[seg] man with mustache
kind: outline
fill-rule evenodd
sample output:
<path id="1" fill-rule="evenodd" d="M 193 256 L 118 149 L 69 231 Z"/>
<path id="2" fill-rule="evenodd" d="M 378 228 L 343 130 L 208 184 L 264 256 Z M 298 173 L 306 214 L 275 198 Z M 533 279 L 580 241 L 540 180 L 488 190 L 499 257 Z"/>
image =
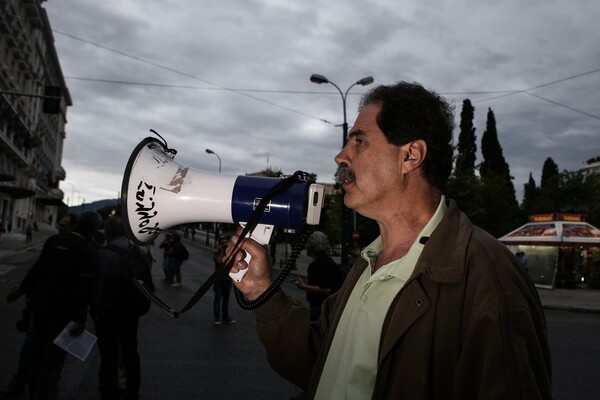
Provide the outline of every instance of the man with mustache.
<path id="1" fill-rule="evenodd" d="M 550 355 L 544 314 L 535 288 L 514 254 L 483 230 L 473 225 L 452 200 L 443 195 L 453 161 L 452 133 L 454 125 L 451 107 L 440 96 L 416 83 L 399 82 L 373 89 L 361 101 L 358 117 L 348 135 L 348 143 L 334 159 L 339 166 L 338 177 L 343 186 L 345 205 L 378 223 L 381 235 L 363 250 L 340 290 L 325 300 L 318 323 L 309 323 L 308 310 L 298 301 L 286 296 L 282 289 L 254 312 L 256 330 L 265 347 L 272 367 L 281 375 L 302 388 L 309 399 L 533 399 L 552 398 Z M 272 282 L 270 258 L 264 249 L 253 240 L 245 240 L 232 268 L 232 273 L 248 267 L 244 280 L 234 285 L 250 300 L 256 299 Z M 244 261 L 245 251 L 252 256 L 249 265 Z"/>

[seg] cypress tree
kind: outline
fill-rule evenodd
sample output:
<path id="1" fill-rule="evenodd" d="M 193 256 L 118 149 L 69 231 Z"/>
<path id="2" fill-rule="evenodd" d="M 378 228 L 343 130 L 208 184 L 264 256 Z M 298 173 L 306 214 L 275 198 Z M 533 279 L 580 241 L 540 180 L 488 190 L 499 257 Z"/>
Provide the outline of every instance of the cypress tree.
<path id="1" fill-rule="evenodd" d="M 528 182 L 524 184 L 524 193 L 522 205 L 522 209 L 525 215 L 527 216 L 538 213 L 538 205 L 540 193 L 540 189 L 536 187 L 536 183 L 532 176 L 531 171 L 530 173 Z"/>
<path id="2" fill-rule="evenodd" d="M 510 173 L 508 165 L 505 160 L 502 148 L 499 143 L 494 112 L 489 108 L 486 123 L 486 129 L 483 133 L 481 147 L 483 159 L 480 169 L 481 178 L 501 177 L 510 179 Z"/>
<path id="3" fill-rule="evenodd" d="M 475 134 L 476 128 L 473 127 L 474 111 L 474 107 L 469 99 L 464 99 L 461 113 L 460 130 L 458 145 L 458 152 L 455 171 L 455 177 L 470 177 L 475 175 L 474 170 L 475 169 L 476 153 L 477 148 L 476 143 L 476 136 Z"/>
<path id="4" fill-rule="evenodd" d="M 480 168 L 482 183 L 481 187 L 483 203 L 487 211 L 482 227 L 495 236 L 500 236 L 515 228 L 519 222 L 520 213 L 509 167 L 505 160 L 498 138 L 494 113 L 490 108 L 488 112 L 485 132 L 483 133 L 481 146 L 483 158 Z"/>
<path id="5" fill-rule="evenodd" d="M 539 204 L 540 208 L 540 212 L 544 212 L 551 213 L 560 211 L 561 202 L 560 183 L 560 179 L 561 179 L 557 164 L 553 160 L 552 158 L 548 157 L 543 164 L 541 180 L 540 195 L 540 199 Z"/>
<path id="6" fill-rule="evenodd" d="M 485 219 L 486 211 L 483 207 L 480 190 L 480 182 L 475 173 L 476 150 L 477 150 L 475 131 L 476 130 L 473 126 L 474 112 L 474 108 L 469 99 L 464 99 L 461 113 L 460 130 L 457 147 L 457 152 L 455 168 L 453 173 L 450 177 L 447 188 L 447 196 L 455 200 L 461 210 L 470 218 L 472 222 L 478 225 Z"/>
<path id="7" fill-rule="evenodd" d="M 541 187 L 543 188 L 549 185 L 554 185 L 558 183 L 559 174 L 559 170 L 557 165 L 552 158 L 548 157 L 545 161 L 543 166 L 541 180 Z"/>

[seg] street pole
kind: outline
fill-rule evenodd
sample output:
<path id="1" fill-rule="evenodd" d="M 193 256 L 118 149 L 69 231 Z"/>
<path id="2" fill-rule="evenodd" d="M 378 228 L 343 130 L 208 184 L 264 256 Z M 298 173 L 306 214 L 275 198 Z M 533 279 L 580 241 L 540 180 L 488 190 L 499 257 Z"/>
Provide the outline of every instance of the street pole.
<path id="1" fill-rule="evenodd" d="M 70 202 L 67 204 L 70 208 L 73 205 L 74 201 L 74 184 L 70 182 L 66 182 L 67 184 L 71 186 L 71 195 Z"/>
<path id="2" fill-rule="evenodd" d="M 209 154 L 213 154 L 218 158 L 219 164 L 219 175 L 221 172 L 221 160 L 218 154 L 213 151 L 212 150 L 207 148 L 205 151 Z"/>
<path id="3" fill-rule="evenodd" d="M 347 141 L 348 129 L 346 103 L 346 99 L 350 89 L 356 85 L 360 85 L 365 86 L 373 83 L 374 79 L 370 76 L 365 77 L 357 81 L 348 87 L 346 91 L 342 92 L 338 85 L 331 81 L 323 75 L 316 74 L 312 74 L 310 78 L 311 82 L 318 84 L 328 83 L 334 86 L 338 91 L 342 97 L 343 113 L 343 125 L 342 123 L 343 133 L 342 148 L 346 147 Z M 355 212 L 346 207 L 342 199 L 341 206 L 341 266 L 349 266 L 349 250 L 351 235 L 352 217 Z M 356 229 L 356 225 L 354 222 L 354 229 Z"/>
<path id="4" fill-rule="evenodd" d="M 221 159 L 218 154 L 213 151 L 212 150 L 207 148 L 205 151 L 206 151 L 206 153 L 215 155 L 218 159 L 219 163 L 219 175 L 221 172 Z M 214 234 L 215 244 L 218 245 L 219 236 L 217 235 L 219 227 L 219 223 L 215 223 L 214 225 L 214 229 L 215 233 Z M 207 244 L 208 246 L 209 238 L 209 234 L 207 229 L 207 236 L 206 241 L 207 239 Z"/>

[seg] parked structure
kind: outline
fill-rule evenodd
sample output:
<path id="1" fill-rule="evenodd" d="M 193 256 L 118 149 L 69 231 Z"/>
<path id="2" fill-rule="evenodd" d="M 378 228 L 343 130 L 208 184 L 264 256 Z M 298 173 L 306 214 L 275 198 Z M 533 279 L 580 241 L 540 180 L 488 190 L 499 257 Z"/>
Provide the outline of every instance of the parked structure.
<path id="1" fill-rule="evenodd" d="M 60 207 L 65 206 L 63 201 L 64 194 L 59 188 L 59 182 L 67 177 L 65 171 L 61 166 L 67 109 L 72 103 L 62 72 L 54 44 L 54 39 L 46 11 L 41 5 L 44 0 L 2 0 L 0 4 L 0 219 L 8 231 L 23 232 L 29 222 L 55 224 Z"/>
<path id="2" fill-rule="evenodd" d="M 596 157 L 594 158 L 586 161 L 585 165 L 578 171 L 580 172 L 585 176 L 587 176 L 593 174 L 600 174 L 600 157 Z"/>
<path id="3" fill-rule="evenodd" d="M 537 287 L 548 288 L 600 288 L 600 230 L 583 220 L 583 216 L 579 214 L 554 213 L 556 214 L 541 214 L 529 216 L 529 222 L 504 236 L 498 239 L 514 252 L 523 252 L 528 259 L 528 271 L 533 281 Z"/>

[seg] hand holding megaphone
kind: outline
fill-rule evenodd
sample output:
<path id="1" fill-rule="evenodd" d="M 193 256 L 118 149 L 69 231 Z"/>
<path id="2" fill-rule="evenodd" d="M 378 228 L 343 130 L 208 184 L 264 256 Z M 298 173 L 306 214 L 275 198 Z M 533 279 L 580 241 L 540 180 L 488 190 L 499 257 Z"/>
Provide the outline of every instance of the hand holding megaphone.
<path id="1" fill-rule="evenodd" d="M 246 238 L 241 243 L 232 257 L 230 275 L 234 278 L 236 287 L 245 295 L 248 300 L 252 301 L 256 299 L 270 287 L 273 282 L 271 263 L 271 258 L 264 245 L 251 238 Z M 226 252 L 227 258 L 234 250 L 235 244 L 238 240 L 239 236 L 242 232 L 242 228 L 238 228 L 237 232 L 232 238 Z M 238 276 L 245 277 L 244 279 L 237 279 Z"/>
<path id="2" fill-rule="evenodd" d="M 246 236 L 261 245 L 264 246 L 268 245 L 273 232 L 274 226 L 272 225 L 258 224 L 251 234 L 250 233 Z M 236 271 L 231 271 L 230 269 L 229 275 L 234 281 L 239 282 L 241 281 L 248 270 L 247 268 L 241 268 Z M 241 233 L 246 224 L 247 223 L 243 222 L 238 230 L 238 234 L 236 237 L 236 241 L 238 240 Z M 245 261 L 247 265 L 249 265 L 251 256 L 249 253 L 246 253 Z"/>

